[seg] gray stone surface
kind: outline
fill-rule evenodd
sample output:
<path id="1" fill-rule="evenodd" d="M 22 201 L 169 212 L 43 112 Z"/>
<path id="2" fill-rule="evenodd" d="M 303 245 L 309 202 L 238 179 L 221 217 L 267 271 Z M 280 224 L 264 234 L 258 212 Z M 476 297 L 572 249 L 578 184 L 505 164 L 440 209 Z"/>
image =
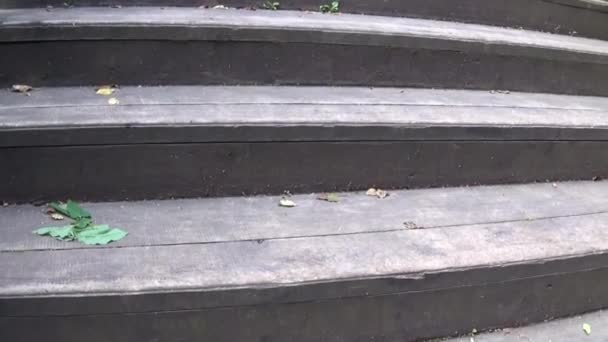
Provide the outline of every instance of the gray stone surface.
<path id="1" fill-rule="evenodd" d="M 49 12 L 45 9 L 0 10 L 0 42 L 0 64 L 6 67 L 0 75 L 0 87 L 24 82 L 35 86 L 80 86 L 117 83 L 123 85 L 306 85 L 415 87 L 419 88 L 506 89 L 516 91 L 605 96 L 608 92 L 607 46 L 605 41 L 513 29 L 421 19 L 352 15 L 323 15 L 319 13 L 284 11 L 264 11 L 129 7 L 125 8 L 87 8 L 61 9 Z"/>
<path id="2" fill-rule="evenodd" d="M 321 202 L 311 195 L 294 196 L 297 208 L 278 208 L 277 197 L 180 201 L 86 204 L 94 216 L 126 229 L 131 233 L 122 243 L 103 247 L 79 247 L 42 241 L 29 233 L 44 217 L 41 209 L 28 206 L 0 207 L 0 241 L 17 246 L 0 250 L 0 339 L 9 340 L 79 341 L 87 336 L 91 342 L 184 341 L 212 340 L 217 341 L 408 341 L 465 333 L 472 330 L 522 325 L 608 306 L 607 233 L 608 214 L 604 210 L 607 182 L 576 182 L 568 183 L 394 192 L 383 201 L 360 194 L 342 194 L 342 203 Z M 415 220 L 428 225 L 414 229 L 403 226 L 402 220 Z"/>
<path id="3" fill-rule="evenodd" d="M 391 191 L 389 198 L 378 200 L 365 196 L 363 192 L 340 193 L 341 202 L 336 204 L 317 200 L 319 194 L 295 195 L 292 199 L 299 205 L 296 210 L 278 208 L 279 196 L 240 197 L 153 201 L 96 203 L 85 204 L 100 222 L 122 227 L 128 227 L 131 234 L 129 238 L 106 247 L 133 247 L 184 244 L 204 244 L 320 236 L 361 234 L 407 230 L 403 222 L 411 222 L 426 229 L 456 228 L 479 224 L 531 220 L 542 220 L 550 217 L 583 216 L 608 212 L 608 181 L 596 182 L 583 182 L 547 183 L 511 186 L 497 186 Z M 15 205 L 0 209 L 0 229 L 3 235 L 0 241 L 0 252 L 87 248 L 83 245 L 59 242 L 52 239 L 42 239 L 31 234 L 32 228 L 58 224 L 43 213 L 46 208 L 29 205 Z M 156 234 L 147 234 L 153 228 Z"/>
<path id="4" fill-rule="evenodd" d="M 278 198 L 208 200 L 181 202 L 108 203 L 90 206 L 92 210 L 99 208 L 103 218 L 132 232 L 123 243 L 105 248 L 79 248 L 67 243 L 55 243 L 29 233 L 40 224 L 40 209 L 24 206 L 2 208 L 2 249 L 0 267 L 4 271 L 0 286 L 2 296 L 29 296 L 49 293 L 66 294 L 138 292 L 280 286 L 340 280 L 373 278 L 388 276 L 414 278 L 448 269 L 461 269 L 555 259 L 571 256 L 602 253 L 608 247 L 606 202 L 595 194 L 607 192 L 605 183 L 591 183 L 519 186 L 424 191 L 415 193 L 399 192 L 382 201 L 359 194 L 347 195 L 340 204 L 322 202 L 311 196 L 294 197 L 299 206 L 293 209 L 278 207 Z M 403 223 L 410 221 L 427 229 L 407 229 Z M 62 260 L 69 260 L 69 267 L 63 267 Z"/>
<path id="5" fill-rule="evenodd" d="M 28 96 L 8 91 L 0 91 L 0 129 L 16 128 L 121 125 L 212 125 L 274 124 L 281 125 L 308 124 L 316 125 L 336 124 L 455 125 L 478 126 L 484 125 L 507 126 L 608 127 L 608 99 L 603 97 L 577 96 L 517 92 L 399 88 L 250 86 L 234 87 L 210 86 L 122 87 L 111 96 L 120 99 L 120 106 L 107 105 L 108 97 L 95 94 L 95 87 L 37 88 Z"/>
<path id="6" fill-rule="evenodd" d="M 564 34 L 605 38 L 605 18 L 606 4 L 600 0 L 512 0 L 508 1 L 496 0 L 462 0 L 457 3 L 451 0 L 352 0 L 340 3 L 340 12 L 392 16 L 407 16 L 479 23 L 499 26 L 532 29 Z M 263 4 L 255 0 L 163 0 L 79 0 L 71 3 L 74 6 L 208 6 L 212 7 L 220 2 L 223 6 L 242 8 L 262 8 Z M 62 8 L 65 3 L 61 0 L 1 0 L 0 7 L 8 8 L 31 7 L 44 7 L 51 5 Z M 318 11 L 320 2 L 313 0 L 285 0 L 280 2 L 281 10 L 305 10 Z"/>
<path id="7" fill-rule="evenodd" d="M 32 40 L 114 39 L 110 32 L 120 32 L 127 35 L 121 39 L 142 39 L 256 41 L 346 44 L 436 49 L 455 49 L 465 52 L 472 51 L 505 55 L 529 56 L 576 61 L 591 61 L 604 64 L 608 63 L 608 42 L 597 40 L 507 28 L 421 19 L 352 15 L 346 14 L 330 16 L 319 13 L 290 11 L 262 11 L 202 9 L 168 8 L 76 8 L 48 11 L 44 9 L 24 9 L 0 10 L 0 41 L 17 42 Z M 173 35 L 171 28 L 181 29 L 185 34 Z M 166 36 L 154 27 L 170 29 L 163 31 L 172 35 Z"/>
<path id="8" fill-rule="evenodd" d="M 0 146 L 28 146 L 175 142 L 286 141 L 329 140 L 338 141 L 361 140 L 532 140 L 606 140 L 608 136 L 608 102 L 607 98 L 527 93 L 399 88 L 321 87 L 268 87 L 174 86 L 170 87 L 122 87 L 112 95 L 120 100 L 120 106 L 109 105 L 106 97 L 95 94 L 94 87 L 78 88 L 37 88 L 28 96 L 8 91 L 0 91 Z"/>
<path id="9" fill-rule="evenodd" d="M 598 311 L 582 315 L 566 318 L 518 328 L 508 328 L 500 331 L 480 334 L 477 335 L 445 340 L 447 342 L 546 342 L 561 342 L 584 341 L 603 342 L 608 340 L 608 328 L 605 323 L 608 319 L 608 312 L 604 311 Z M 583 330 L 583 324 L 591 324 L 592 331 L 590 335 L 586 335 Z"/>
<path id="10" fill-rule="evenodd" d="M 0 176 L 7 181 L 0 184 L 2 199 L 11 203 L 68 198 L 91 201 L 238 195 L 277 194 L 287 190 L 299 192 L 360 190 L 372 185 L 388 188 L 423 187 L 585 179 L 607 177 L 608 103 L 605 98 L 506 92 L 396 88 L 174 86 L 170 87 L 122 87 L 112 95 L 120 100 L 120 105 L 108 105 L 108 97 L 95 94 L 95 88 L 37 88 L 28 96 L 3 90 L 0 94 Z"/>

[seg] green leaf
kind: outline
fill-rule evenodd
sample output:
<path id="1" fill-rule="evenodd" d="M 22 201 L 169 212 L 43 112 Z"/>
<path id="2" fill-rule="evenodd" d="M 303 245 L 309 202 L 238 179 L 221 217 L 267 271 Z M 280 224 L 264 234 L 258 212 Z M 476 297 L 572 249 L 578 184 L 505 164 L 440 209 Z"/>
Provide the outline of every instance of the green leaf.
<path id="1" fill-rule="evenodd" d="M 33 233 L 40 235 L 47 235 L 55 238 L 62 241 L 72 241 L 75 237 L 72 224 L 67 226 L 57 227 L 46 227 L 38 229 Z"/>
<path id="2" fill-rule="evenodd" d="M 91 214 L 87 211 L 81 207 L 75 202 L 69 200 L 66 205 L 66 208 L 69 214 L 68 216 L 74 219 L 89 218 L 91 218 Z"/>
<path id="3" fill-rule="evenodd" d="M 338 13 L 340 4 L 339 1 L 334 1 L 329 4 L 325 4 L 320 6 L 319 8 L 322 13 Z"/>
<path id="4" fill-rule="evenodd" d="M 74 223 L 73 224 L 75 229 L 81 230 L 86 228 L 90 226 L 92 223 L 92 219 L 90 218 L 80 218 Z"/>
<path id="5" fill-rule="evenodd" d="M 50 231 L 56 229 L 60 227 L 42 227 L 44 228 L 40 228 L 32 232 L 35 234 L 43 236 L 45 235 L 49 235 Z"/>
<path id="6" fill-rule="evenodd" d="M 103 245 L 107 244 L 111 242 L 120 240 L 125 237 L 128 233 L 120 229 L 111 228 L 107 225 L 96 225 L 82 231 L 77 234 L 77 240 L 85 244 L 90 245 Z"/>
<path id="7" fill-rule="evenodd" d="M 122 239 L 128 234 L 124 230 L 110 228 L 108 225 L 93 225 L 93 220 L 90 213 L 78 205 L 76 202 L 70 201 L 64 204 L 56 202 L 49 204 L 54 210 L 74 220 L 72 224 L 61 227 L 45 227 L 35 230 L 34 233 L 40 235 L 47 235 L 61 241 L 69 241 L 76 240 L 88 245 L 98 245 L 105 244 Z"/>
<path id="8" fill-rule="evenodd" d="M 586 335 L 590 335 L 591 333 L 591 325 L 587 323 L 584 323 L 583 326 L 583 331 L 584 331 Z"/>
<path id="9" fill-rule="evenodd" d="M 53 203 L 49 203 L 49 207 L 62 214 L 69 217 L 67 209 L 67 205 L 63 203 L 57 202 L 51 202 Z"/>
<path id="10" fill-rule="evenodd" d="M 65 204 L 57 202 L 50 203 L 49 206 L 58 212 L 62 214 L 75 220 L 78 220 L 82 218 L 91 218 L 91 214 L 87 211 L 81 207 L 74 201 L 68 200 Z"/>

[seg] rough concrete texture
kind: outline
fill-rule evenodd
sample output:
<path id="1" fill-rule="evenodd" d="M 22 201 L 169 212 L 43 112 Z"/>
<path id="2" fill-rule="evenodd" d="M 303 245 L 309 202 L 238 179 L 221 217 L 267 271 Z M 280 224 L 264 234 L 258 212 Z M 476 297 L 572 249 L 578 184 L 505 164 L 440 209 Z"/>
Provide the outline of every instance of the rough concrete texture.
<path id="1" fill-rule="evenodd" d="M 126 229 L 131 234 L 119 243 L 102 247 L 82 246 L 33 235 L 30 230 L 51 223 L 40 208 L 27 205 L 0 207 L 0 270 L 0 340 L 67 342 L 87 340 L 95 342 L 184 341 L 392 341 L 412 341 L 426 338 L 463 334 L 472 330 L 518 326 L 608 306 L 608 269 L 607 182 L 576 182 L 568 183 L 406 191 L 395 191 L 382 200 L 360 193 L 340 194 L 340 203 L 321 202 L 315 195 L 292 196 L 297 208 L 278 207 L 279 197 L 263 197 L 84 204 L 98 220 Z"/>
<path id="2" fill-rule="evenodd" d="M 606 323 L 608 320 L 608 312 L 604 311 L 598 311 L 582 315 L 518 328 L 508 328 L 493 332 L 484 333 L 451 339 L 441 340 L 447 342 L 569 342 L 578 341 L 601 342 L 608 341 L 608 327 Z M 583 324 L 587 323 L 591 326 L 591 334 L 587 335 L 583 330 Z"/>
<path id="3" fill-rule="evenodd" d="M 593 37 L 602 39 L 607 37 L 605 27 L 606 3 L 600 0 L 553 0 L 549 1 L 531 0 L 462 0 L 457 2 L 450 0 L 351 0 L 340 2 L 340 12 L 392 16 L 406 16 L 479 23 L 491 25 L 541 30 L 555 33 Z M 212 7 L 219 4 L 230 7 L 247 8 L 263 8 L 263 3 L 256 0 L 91 0 L 79 0 L 70 3 L 74 6 L 205 6 Z M 0 7 L 8 8 L 29 7 L 64 6 L 65 0 L 1 0 Z M 281 10 L 305 10 L 318 11 L 320 2 L 316 0 L 284 0 L 279 2 Z"/>
<path id="4" fill-rule="evenodd" d="M 143 85 L 292 85 L 373 86 L 419 87 L 424 88 L 505 89 L 517 91 L 603 96 L 608 94 L 608 46 L 605 41 L 505 28 L 422 19 L 351 15 L 325 15 L 317 13 L 169 8 L 88 8 L 62 9 L 50 12 L 43 9 L 0 10 L 0 42 L 0 65 L 5 66 L 5 72 L 0 73 L 0 87 L 24 82 L 35 86 L 82 86 L 98 84 Z"/>

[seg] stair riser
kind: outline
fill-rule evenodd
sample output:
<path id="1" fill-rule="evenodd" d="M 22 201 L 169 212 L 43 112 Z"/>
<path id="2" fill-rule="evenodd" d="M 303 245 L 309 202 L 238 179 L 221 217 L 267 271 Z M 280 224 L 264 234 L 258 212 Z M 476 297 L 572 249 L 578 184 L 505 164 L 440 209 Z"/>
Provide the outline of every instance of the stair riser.
<path id="1" fill-rule="evenodd" d="M 341 12 L 393 16 L 406 16 L 448 20 L 538 30 L 563 34 L 571 34 L 608 40 L 608 34 L 605 28 L 608 13 L 599 6 L 592 6 L 581 1 L 569 1 L 570 6 L 555 1 L 521 0 L 464 0 L 460 1 L 446 0 L 410 0 L 406 1 L 394 0 L 355 0 L 341 3 Z M 73 0 L 73 6 L 106 6 L 110 5 L 133 6 L 215 6 L 218 1 L 197 0 Z M 63 7 L 66 0 L 0 0 L 0 8 L 39 7 L 50 5 Z M 320 4 L 331 1 L 307 0 L 280 1 L 281 9 L 318 11 Z M 223 5 L 231 7 L 260 8 L 265 1 L 243 0 L 220 1 Z"/>
<path id="2" fill-rule="evenodd" d="M 473 330 L 507 327 L 600 309 L 608 305 L 608 296 L 605 289 L 608 284 L 608 270 L 597 262 L 607 259 L 606 254 L 539 263 L 430 275 L 417 279 L 383 279 L 319 285 L 304 285 L 292 288 L 275 288 L 255 291 L 185 292 L 168 294 L 62 298 L 0 299 L 3 308 L 12 308 L 6 314 L 23 313 L 10 317 L 0 317 L 0 336 L 5 340 L 64 342 L 88 340 L 92 342 L 174 341 L 307 341 L 409 341 L 440 336 L 467 334 Z M 237 306 L 220 306 L 195 309 L 197 303 L 222 303 L 236 297 L 241 298 L 262 298 L 268 303 Z M 368 289 L 370 293 L 335 298 L 346 289 Z M 182 309 L 147 312 L 147 308 L 173 305 Z M 109 313 L 86 313 L 93 308 L 109 308 Z M 388 292 L 374 294 L 379 289 L 392 289 Z M 54 316 L 59 311 L 64 315 Z M 79 314 L 68 314 L 73 310 Z"/>
<path id="3" fill-rule="evenodd" d="M 356 141 L 381 142 L 409 141 L 413 143 L 426 140 L 438 142 L 467 141 L 570 141 L 608 141 L 608 130 L 603 128 L 532 127 L 494 126 L 434 126 L 430 124 L 421 123 L 416 127 L 400 127 L 396 125 L 355 124 L 345 125 L 328 123 L 327 126 L 303 125 L 295 124 L 291 126 L 247 125 L 206 126 L 202 125 L 148 126 L 56 128 L 42 127 L 22 129 L 9 129 L 0 131 L 0 148 L 12 147 L 16 148 L 27 147 L 59 147 L 79 145 L 94 146 L 133 144 L 185 144 L 234 142 L 251 143 L 293 142 L 306 143 L 321 141 L 340 143 Z M 199 115 L 204 115 L 205 110 L 201 110 Z M 47 112 L 41 115 L 53 115 Z"/>
<path id="4" fill-rule="evenodd" d="M 5 43 L 0 45 L 0 65 L 4 66 L 0 79 L 0 86 L 6 87 L 19 82 L 38 86 L 65 86 L 105 84 L 135 85 L 214 84 L 238 85 L 259 84 L 352 86 L 356 85 L 480 89 L 505 89 L 532 92 L 597 95 L 608 96 L 608 67 L 602 62 L 591 60 L 579 55 L 568 59 L 557 56 L 558 52 L 530 50 L 538 56 L 490 54 L 479 51 L 447 51 L 448 45 L 442 44 L 439 50 L 423 48 L 397 48 L 373 46 L 301 43 L 230 42 L 189 41 L 80 41 Z M 484 46 L 479 44 L 474 50 L 483 50 Z"/>
<path id="5" fill-rule="evenodd" d="M 0 177 L 5 181 L 0 184 L 2 200 L 12 202 L 67 199 L 108 200 L 238 195 L 247 194 L 279 194 L 285 191 L 300 192 L 314 192 L 344 190 L 359 190 L 374 186 L 385 188 L 428 187 L 562 180 L 590 179 L 594 177 L 608 178 L 608 142 L 492 141 L 403 141 L 399 142 L 337 142 L 157 144 L 96 146 L 0 148 Z"/>

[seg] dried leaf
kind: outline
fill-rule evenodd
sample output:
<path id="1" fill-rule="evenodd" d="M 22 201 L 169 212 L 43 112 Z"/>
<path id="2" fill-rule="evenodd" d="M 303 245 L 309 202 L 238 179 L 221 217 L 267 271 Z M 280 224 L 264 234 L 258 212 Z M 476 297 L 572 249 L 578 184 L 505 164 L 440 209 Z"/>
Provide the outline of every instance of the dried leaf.
<path id="1" fill-rule="evenodd" d="M 381 190 L 377 190 L 376 193 L 376 197 L 379 197 L 377 198 L 382 199 L 388 197 L 388 195 L 389 195 L 387 191 Z"/>
<path id="2" fill-rule="evenodd" d="M 97 88 L 96 93 L 96 94 L 105 96 L 109 96 L 113 94 L 115 90 L 115 88 L 111 86 L 105 86 Z"/>
<path id="3" fill-rule="evenodd" d="M 368 196 L 372 196 L 381 199 L 385 198 L 389 196 L 389 194 L 387 191 L 379 189 L 371 188 L 366 192 L 367 197 Z"/>
<path id="4" fill-rule="evenodd" d="M 422 227 L 419 227 L 416 223 L 409 221 L 403 223 L 406 229 L 419 229 Z"/>
<path id="5" fill-rule="evenodd" d="M 371 188 L 367 190 L 366 195 L 369 196 L 377 196 L 377 190 L 375 188 Z"/>
<path id="6" fill-rule="evenodd" d="M 279 205 L 282 207 L 287 207 L 289 208 L 296 207 L 296 203 L 284 197 L 280 200 Z"/>
<path id="7" fill-rule="evenodd" d="M 590 335 L 591 333 L 591 325 L 587 323 L 584 323 L 583 326 L 583 331 L 584 331 L 586 335 Z"/>
<path id="8" fill-rule="evenodd" d="M 53 220 L 62 220 L 66 218 L 62 215 L 58 213 L 51 213 L 50 216 Z"/>
<path id="9" fill-rule="evenodd" d="M 27 93 L 34 89 L 33 88 L 32 86 L 21 84 L 14 84 L 16 85 L 12 85 L 12 90 L 13 92 L 26 93 Z"/>
<path id="10" fill-rule="evenodd" d="M 111 98 L 109 99 L 108 100 L 108 104 L 113 105 L 117 105 L 121 102 L 116 98 Z"/>
<path id="11" fill-rule="evenodd" d="M 335 193 L 325 193 L 327 194 L 322 194 L 317 197 L 320 201 L 321 200 L 329 202 L 336 203 L 340 201 L 340 197 Z"/>

